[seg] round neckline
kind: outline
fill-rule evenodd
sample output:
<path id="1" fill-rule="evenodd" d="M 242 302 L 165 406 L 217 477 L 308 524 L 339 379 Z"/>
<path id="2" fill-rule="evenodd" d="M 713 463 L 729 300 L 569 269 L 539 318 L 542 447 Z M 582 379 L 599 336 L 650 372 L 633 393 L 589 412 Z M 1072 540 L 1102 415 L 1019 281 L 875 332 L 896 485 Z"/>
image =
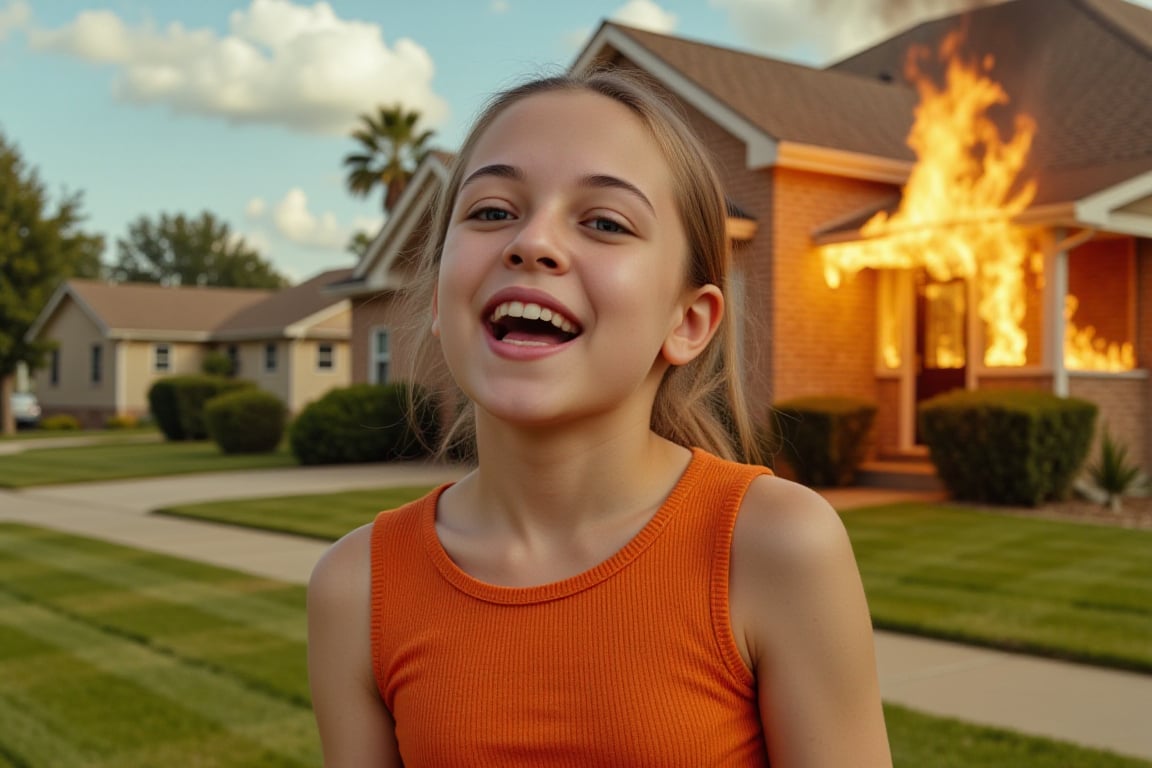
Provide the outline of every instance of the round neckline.
<path id="1" fill-rule="evenodd" d="M 455 563 L 444 548 L 436 531 L 436 515 L 440 497 L 452 484 L 444 484 L 432 493 L 421 515 L 420 527 L 424 545 L 428 555 L 442 576 L 457 589 L 473 597 L 487 602 L 511 605 L 524 605 L 560 599 L 592 587 L 606 580 L 633 562 L 654 543 L 681 508 L 690 489 L 696 482 L 702 464 L 700 448 L 692 448 L 692 455 L 687 466 L 655 514 L 639 532 L 614 554 L 590 569 L 558 581 L 524 587 L 499 585 L 483 581 L 467 573 Z"/>

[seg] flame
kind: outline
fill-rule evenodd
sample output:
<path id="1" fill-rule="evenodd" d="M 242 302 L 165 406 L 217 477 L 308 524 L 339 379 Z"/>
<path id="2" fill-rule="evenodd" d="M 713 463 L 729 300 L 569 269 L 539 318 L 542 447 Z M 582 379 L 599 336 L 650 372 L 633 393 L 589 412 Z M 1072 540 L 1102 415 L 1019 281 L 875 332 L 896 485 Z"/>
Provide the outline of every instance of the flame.
<path id="1" fill-rule="evenodd" d="M 1065 297 L 1065 336 L 1064 351 L 1065 367 L 1070 370 L 1088 370 L 1118 372 L 1134 370 L 1136 366 L 1134 346 L 1128 342 L 1121 343 L 1109 342 L 1102 338 L 1097 337 L 1095 327 L 1089 326 L 1081 329 L 1074 323 L 1073 318 L 1079 306 L 1079 300 L 1073 294 Z"/>
<path id="2" fill-rule="evenodd" d="M 1034 182 L 1016 184 L 1035 135 L 1035 122 L 1027 115 L 1016 116 L 1013 136 L 1005 142 L 987 113 L 992 107 L 1009 102 L 1004 89 L 987 75 L 994 63 L 990 56 L 978 63 L 964 60 L 957 52 L 963 36 L 953 32 L 942 43 L 938 58 L 947 64 L 944 88 L 939 87 L 922 71 L 920 61 L 930 54 L 924 48 L 912 51 L 906 72 L 921 96 L 908 142 L 918 158 L 904 189 L 899 208 L 890 216 L 882 210 L 862 226 L 863 241 L 820 246 L 827 284 L 836 288 L 844 277 L 865 268 L 898 269 L 925 268 L 935 280 L 970 279 L 978 280 L 978 316 L 984 321 L 987 343 L 983 362 L 990 366 L 1017 366 L 1025 363 L 1028 340 L 1022 325 L 1025 315 L 1025 269 L 1038 270 L 1042 259 L 1031 232 L 1012 223 L 1012 218 L 1028 206 L 1036 194 Z"/>

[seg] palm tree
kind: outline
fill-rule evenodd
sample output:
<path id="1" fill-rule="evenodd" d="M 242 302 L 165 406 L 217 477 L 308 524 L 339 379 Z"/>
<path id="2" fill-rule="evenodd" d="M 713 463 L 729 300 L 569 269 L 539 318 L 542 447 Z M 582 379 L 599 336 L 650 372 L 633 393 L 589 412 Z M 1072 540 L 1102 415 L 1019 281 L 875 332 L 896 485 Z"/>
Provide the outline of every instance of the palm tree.
<path id="1" fill-rule="evenodd" d="M 402 193 L 416 166 L 431 149 L 425 145 L 435 132 L 431 130 L 418 130 L 417 125 L 421 117 L 419 111 L 407 111 L 398 103 L 390 107 L 378 106 L 375 114 L 360 114 L 361 125 L 350 134 L 360 145 L 360 150 L 346 155 L 342 163 L 349 169 L 346 181 L 349 191 L 358 196 L 368 196 L 380 185 L 385 186 L 383 208 L 386 213 L 391 211 Z"/>

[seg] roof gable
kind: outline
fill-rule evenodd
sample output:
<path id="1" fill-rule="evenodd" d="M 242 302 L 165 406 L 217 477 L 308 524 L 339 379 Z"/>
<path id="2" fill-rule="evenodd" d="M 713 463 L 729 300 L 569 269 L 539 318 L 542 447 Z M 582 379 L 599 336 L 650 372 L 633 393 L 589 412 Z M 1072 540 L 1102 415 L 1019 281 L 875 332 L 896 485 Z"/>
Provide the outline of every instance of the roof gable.
<path id="1" fill-rule="evenodd" d="M 246 306 L 227 318 L 213 329 L 213 337 L 223 339 L 307 335 L 309 327 L 324 320 L 333 313 L 347 309 L 347 302 L 333 297 L 325 292 L 324 288 L 328 285 L 348 278 L 352 272 L 351 267 L 323 272 L 300 284 L 279 290 L 259 302 Z"/>

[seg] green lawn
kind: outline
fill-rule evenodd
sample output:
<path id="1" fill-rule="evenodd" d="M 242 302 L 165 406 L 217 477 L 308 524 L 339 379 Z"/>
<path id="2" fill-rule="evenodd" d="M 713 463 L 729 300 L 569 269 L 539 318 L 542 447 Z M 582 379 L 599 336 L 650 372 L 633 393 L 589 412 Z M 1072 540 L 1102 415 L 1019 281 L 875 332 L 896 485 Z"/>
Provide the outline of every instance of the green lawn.
<path id="1" fill-rule="evenodd" d="M 137 440 L 142 436 L 154 436 L 159 440 L 160 434 L 156 427 L 147 426 L 114 429 L 68 430 L 23 429 L 11 435 L 0 435 L 0 442 L 16 440 L 21 441 L 31 440 L 35 441 L 65 438 L 88 438 L 97 439 L 103 442 L 119 442 Z"/>
<path id="2" fill-rule="evenodd" d="M 321 762 L 306 683 L 304 589 L 123 547 L 24 526 L 0 525 L 0 765 L 102 768 L 312 766 Z"/>
<path id="3" fill-rule="evenodd" d="M 121 479 L 193 473 L 297 466 L 294 457 L 283 447 L 275 453 L 224 455 L 212 441 L 134 444 L 117 442 L 95 446 L 38 449 L 0 457 L 0 487 L 15 488 L 51 484 Z"/>
<path id="4" fill-rule="evenodd" d="M 306 685 L 304 588 L 101 542 L 25 526 L 0 523 L 0 767 L 105 768 L 151 768 L 170 765 L 215 768 L 314 766 L 321 760 Z M 887 707 L 886 712 L 897 767 L 904 768 L 980 766 L 984 768 L 1149 768 L 1147 762 Z"/>
<path id="5" fill-rule="evenodd" d="M 1152 531 L 1032 519 L 937 505 L 904 504 L 849 511 L 843 515 L 858 558 L 874 622 L 880 627 L 1150 672 L 1152 669 Z"/>
<path id="6" fill-rule="evenodd" d="M 431 488 L 424 486 L 362 490 L 326 494 L 263 498 L 191 504 L 156 510 L 161 514 L 193 518 L 249 527 L 279 531 L 327 540 L 335 540 L 350 531 L 372 520 L 378 511 L 394 508 L 426 494 Z"/>
<path id="7" fill-rule="evenodd" d="M 1152 558 L 1152 532 L 1023 518 L 935 505 L 903 504 L 850 511 L 843 515 L 854 545 L 875 623 L 878 627 L 1142 671 L 1152 671 Z M 394 507 L 423 494 L 428 488 L 395 488 L 309 496 L 214 502 L 170 508 L 165 513 L 282 531 L 331 540 L 372 519 L 378 510 Z"/>

